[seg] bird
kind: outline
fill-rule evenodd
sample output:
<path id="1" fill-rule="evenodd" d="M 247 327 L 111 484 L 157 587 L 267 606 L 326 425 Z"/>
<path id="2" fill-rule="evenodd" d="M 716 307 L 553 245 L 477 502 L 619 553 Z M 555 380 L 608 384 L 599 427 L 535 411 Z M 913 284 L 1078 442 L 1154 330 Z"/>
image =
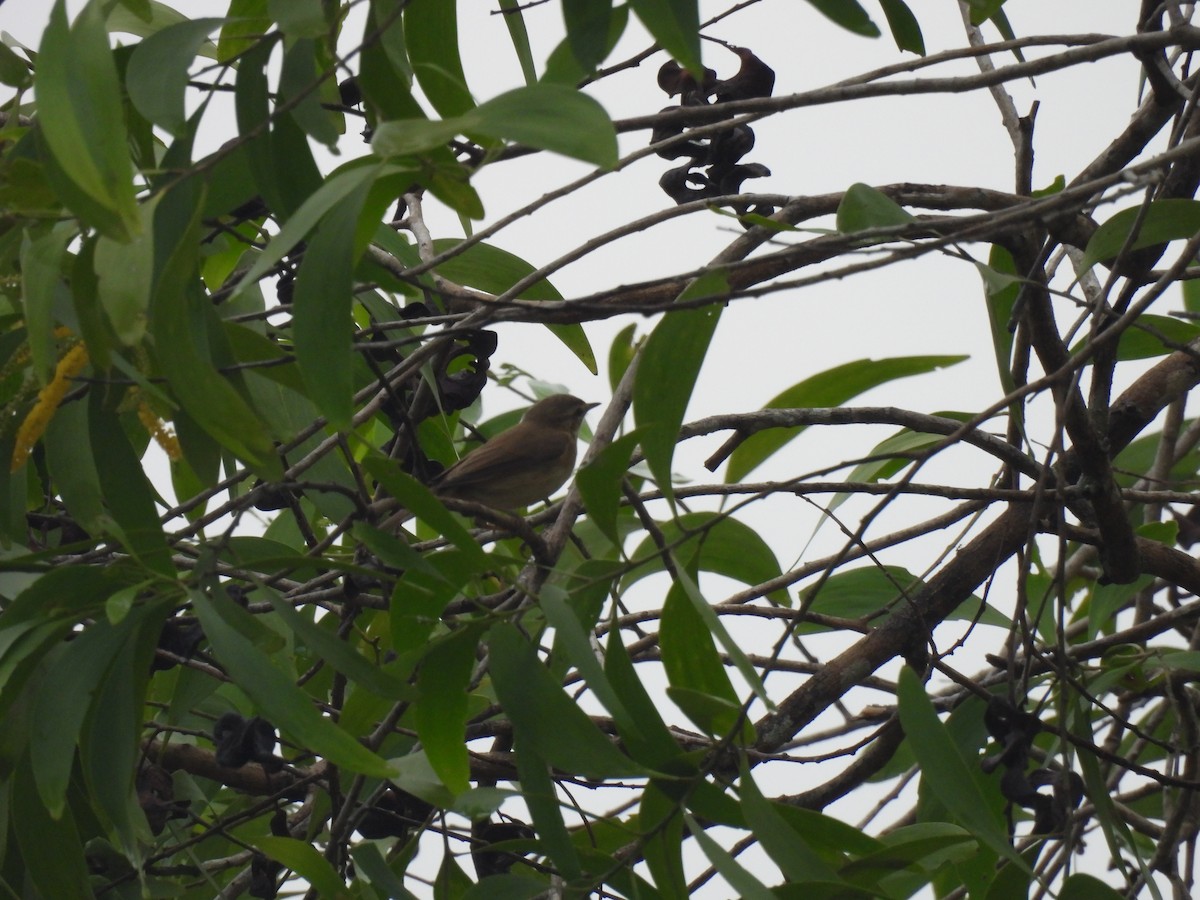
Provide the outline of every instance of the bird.
<path id="1" fill-rule="evenodd" d="M 431 482 L 430 487 L 438 497 L 473 502 L 504 511 L 519 509 L 549 496 L 566 482 L 574 469 L 579 431 L 587 412 L 600 404 L 586 402 L 572 395 L 563 393 L 547 396 L 530 406 L 519 423 L 496 436 L 445 470 Z"/>

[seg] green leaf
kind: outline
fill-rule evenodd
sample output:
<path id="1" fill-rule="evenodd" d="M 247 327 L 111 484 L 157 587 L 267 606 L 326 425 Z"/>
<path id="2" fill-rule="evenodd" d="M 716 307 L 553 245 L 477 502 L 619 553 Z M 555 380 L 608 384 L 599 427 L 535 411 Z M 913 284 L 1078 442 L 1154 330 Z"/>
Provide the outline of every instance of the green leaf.
<path id="1" fill-rule="evenodd" d="M 837 407 L 872 388 L 896 379 L 925 373 L 956 364 L 968 358 L 964 356 L 914 356 L 878 360 L 864 359 L 841 365 L 817 374 L 794 385 L 768 402 L 765 408 L 828 408 Z M 753 434 L 731 454 L 726 475 L 727 484 L 737 482 L 801 433 L 804 427 L 793 429 L 773 429 Z"/>
<path id="2" fill-rule="evenodd" d="M 405 889 L 402 880 L 390 869 L 386 860 L 375 843 L 361 841 L 350 846 L 350 854 L 356 868 L 376 890 L 388 897 L 400 900 L 416 900 L 415 896 Z"/>
<path id="3" fill-rule="evenodd" d="M 540 83 L 514 89 L 498 96 L 461 116 L 435 121 L 423 119 L 400 119 L 381 123 L 372 137 L 372 151 L 383 158 L 403 157 L 439 148 L 460 134 L 480 134 L 554 152 L 610 169 L 617 162 L 617 146 L 614 126 L 601 105 L 592 98 L 571 87 L 557 84 Z"/>
<path id="4" fill-rule="evenodd" d="M 528 85 L 537 81 L 537 74 L 523 13 L 523 9 L 518 0 L 500 0 L 499 6 L 503 13 L 502 17 L 521 68 L 523 77 Z"/>
<path id="5" fill-rule="evenodd" d="M 1150 202 L 1148 206 L 1140 205 L 1117 213 L 1099 226 L 1088 242 L 1080 267 L 1082 272 L 1101 262 L 1110 263 L 1123 248 L 1141 219 L 1140 227 L 1130 243 L 1129 250 L 1136 250 L 1172 241 L 1189 239 L 1200 231 L 1200 201 L 1184 199 L 1164 199 Z"/>
<path id="6" fill-rule="evenodd" d="M 119 82 L 102 15 L 103 3 L 93 0 L 84 7 L 72 26 L 68 26 L 65 0 L 56 0 L 39 51 L 35 83 L 38 102 L 38 125 L 62 172 L 90 203 L 71 205 L 74 212 L 109 236 L 124 241 L 138 233 L 140 225 Z M 109 215 L 95 216 L 91 203 Z"/>
<path id="7" fill-rule="evenodd" d="M 386 174 L 392 174 L 404 170 L 399 167 L 382 167 L 357 161 L 343 167 L 331 175 L 286 222 L 238 282 L 233 293 L 235 297 L 264 276 L 306 237 L 331 210 L 366 184 Z"/>
<path id="8" fill-rule="evenodd" d="M 854 33 L 867 37 L 878 37 L 881 33 L 857 0 L 808 0 L 808 2 L 833 22 Z"/>
<path id="9" fill-rule="evenodd" d="M 884 610 L 906 605 L 905 596 L 912 597 L 924 585 L 920 578 L 903 567 L 868 565 L 840 571 L 824 581 L 813 599 L 811 588 L 801 592 L 802 605 L 811 612 L 851 619 L 878 615 Z M 988 605 L 980 616 L 979 608 L 985 601 L 973 594 L 947 618 L 972 621 L 978 617 L 982 623 L 1007 628 L 1010 620 Z M 812 623 L 803 623 L 797 627 L 798 633 L 813 633 L 826 630 L 823 626 Z M 872 619 L 872 624 L 878 625 L 887 615 Z"/>
<path id="10" fill-rule="evenodd" d="M 925 47 L 921 30 L 916 18 L 903 0 L 879 0 L 885 15 L 895 42 L 898 49 L 910 51 L 922 56 L 925 56 Z"/>
<path id="11" fill-rule="evenodd" d="M 306 881 L 324 898 L 335 900 L 348 900 L 354 896 L 321 853 L 310 844 L 290 837 L 262 836 L 253 839 L 254 845 L 265 855 L 292 870 Z"/>
<path id="12" fill-rule="evenodd" d="M 694 559 L 692 565 L 698 570 L 720 574 L 753 586 L 783 574 L 775 554 L 759 533 L 742 522 L 727 515 L 713 512 L 698 512 L 684 515 L 661 525 L 662 535 L 668 546 L 680 545 L 675 554 Z M 639 564 L 623 582 L 623 588 L 664 568 L 662 556 L 654 539 L 648 536 L 638 546 L 631 558 L 638 561 L 653 560 L 650 564 Z M 768 595 L 771 602 L 781 606 L 791 605 L 786 589 L 779 589 Z"/>
<path id="13" fill-rule="evenodd" d="M 217 656 L 234 682 L 253 701 L 260 712 L 304 747 L 351 771 L 382 778 L 390 778 L 395 774 L 392 767 L 331 721 L 317 712 L 310 697 L 302 691 L 232 624 L 236 618 L 247 614 L 226 604 L 216 604 L 198 592 L 191 594 L 194 609 Z"/>
<path id="14" fill-rule="evenodd" d="M 618 152 L 615 128 L 604 108 L 593 98 L 573 88 L 562 85 L 544 83 L 524 86 L 502 94 L 482 104 L 466 117 L 467 130 L 553 152 L 609 169 L 616 165 Z"/>
<path id="15" fill-rule="evenodd" d="M 297 360 L 311 399 L 335 428 L 348 431 L 353 411 L 352 301 L 356 227 L 373 182 L 364 179 L 357 187 L 331 207 L 308 244 L 296 278 L 293 308 L 293 331 Z"/>
<path id="16" fill-rule="evenodd" d="M 34 696 L 30 747 L 33 778 L 45 807 L 55 819 L 61 816 L 66 806 L 68 786 L 82 728 L 107 671 L 130 636 L 130 627 L 115 627 L 101 620 L 54 653 L 38 680 Z"/>
<path id="17" fill-rule="evenodd" d="M 898 711 L 905 734 L 923 772 L 922 783 L 964 827 L 995 853 L 1024 868 L 1024 863 L 1009 842 L 1004 823 L 992 814 L 992 807 L 983 795 L 967 761 L 963 757 L 940 720 L 921 683 L 910 667 L 904 666 L 901 670 L 898 683 Z"/>
<path id="18" fill-rule="evenodd" d="M 468 714 L 468 690 L 476 660 L 479 632 L 477 628 L 463 627 L 436 641 L 423 657 L 418 674 L 417 684 L 419 699 L 415 712 L 417 732 L 431 765 L 445 786 L 456 795 L 466 792 L 470 787 L 470 760 L 466 743 L 466 722 Z"/>
<path id="19" fill-rule="evenodd" d="M 1074 873 L 1067 878 L 1062 885 L 1057 896 L 1058 900 L 1120 900 L 1124 895 L 1093 876 L 1083 873 Z"/>
<path id="20" fill-rule="evenodd" d="M 411 0 L 405 5 L 403 20 L 408 56 L 417 80 L 436 111 L 445 118 L 461 115 L 475 106 L 468 87 L 460 56 L 456 5 L 439 0 Z"/>
<path id="21" fill-rule="evenodd" d="M 607 38 L 612 11 L 612 0 L 563 0 L 562 6 L 569 44 L 577 62 L 584 71 L 591 72 L 602 62 L 608 51 Z"/>
<path id="22" fill-rule="evenodd" d="M 699 73 L 703 71 L 699 34 L 700 20 L 697 0 L 631 0 L 630 5 L 634 12 L 654 38 L 674 59 L 693 73 Z"/>
<path id="23" fill-rule="evenodd" d="M 89 424 L 90 440 L 101 489 L 111 520 L 106 527 L 107 531 L 117 534 L 127 550 L 143 564 L 169 579 L 175 579 L 176 573 L 155 505 L 155 492 L 148 480 L 137 455 L 116 418 L 115 410 L 105 408 L 106 397 L 100 392 L 91 392 L 89 400 Z"/>
<path id="24" fill-rule="evenodd" d="M 1186 347 L 1190 342 L 1200 336 L 1200 326 L 1168 316 L 1142 314 L 1131 326 L 1123 331 L 1118 341 L 1117 361 L 1126 361 L 1159 357 Z M 1085 337 L 1076 342 L 1070 349 L 1071 354 L 1079 352 L 1087 345 L 1089 339 Z"/>
<path id="25" fill-rule="evenodd" d="M 82 403 L 71 403 L 60 407 L 48 425 L 44 439 L 47 465 L 64 504 L 74 519 L 90 533 L 102 533 L 106 516 L 99 476 L 92 450 L 88 424 L 87 406 Z"/>
<path id="26" fill-rule="evenodd" d="M 271 20 L 267 12 L 268 7 L 267 0 L 231 0 L 228 10 L 228 14 L 219 36 L 216 56 L 219 62 L 225 63 L 241 55 L 251 48 L 258 39 L 270 29 Z"/>
<path id="27" fill-rule="evenodd" d="M 155 234 L 152 224 L 159 197 L 153 197 L 139 207 L 140 224 L 135 236 L 119 241 L 103 235 L 96 241 L 93 261 L 97 278 L 97 295 L 114 333 L 125 346 L 133 346 L 141 342 L 146 332 L 154 270 Z"/>
<path id="28" fill-rule="evenodd" d="M 748 824 L 766 852 L 781 870 L 788 881 L 800 883 L 844 884 L 837 873 L 813 848 L 809 841 L 762 795 L 743 759 L 739 781 L 742 806 Z"/>
<path id="29" fill-rule="evenodd" d="M 847 234 L 874 228 L 904 225 L 914 220 L 913 216 L 885 194 L 863 183 L 854 183 L 845 193 L 837 211 L 836 218 L 838 232 Z"/>
<path id="30" fill-rule="evenodd" d="M 676 586 L 682 589 L 706 625 L 708 631 L 717 641 L 729 657 L 730 661 L 761 702 L 769 708 L 774 708 L 773 702 L 767 694 L 760 678 L 742 649 L 727 631 L 722 621 L 703 596 L 688 570 L 675 560 Z"/>
<path id="31" fill-rule="evenodd" d="M 738 696 L 716 650 L 706 622 L 679 583 L 672 585 L 663 608 L 659 632 L 659 645 L 662 655 L 662 665 L 672 689 L 682 689 L 723 701 L 720 707 L 683 703 L 691 709 L 683 709 L 702 731 L 719 737 L 732 732 L 744 718 L 740 713 Z"/>
<path id="32" fill-rule="evenodd" d="M 35 235 L 32 229 L 27 229 L 20 251 L 20 270 L 27 336 L 35 374 L 40 384 L 46 384 L 52 377 L 57 360 L 53 333 L 55 320 L 54 305 L 64 289 L 64 267 L 67 261 L 65 257 L 67 245 L 78 236 L 78 230 L 74 223 L 63 223 L 48 232 Z"/>
<path id="33" fill-rule="evenodd" d="M 700 369 L 721 315 L 721 306 L 715 303 L 695 308 L 668 312 L 647 339 L 638 368 L 633 395 L 633 408 L 637 425 L 642 429 L 642 449 L 660 490 L 673 503 L 671 466 L 675 444 Z M 714 271 L 697 278 L 679 295 L 679 301 L 728 293 L 728 285 L 723 272 Z"/>
<path id="34" fill-rule="evenodd" d="M 320 658 L 353 681 L 363 686 L 382 697 L 395 700 L 413 699 L 416 693 L 407 682 L 392 675 L 373 665 L 345 642 L 304 615 L 273 591 L 267 588 L 260 588 L 285 625 Z"/>
<path id="35" fill-rule="evenodd" d="M 1015 388 L 1012 376 L 1012 353 L 1014 334 L 1009 327 L 1014 306 L 1019 295 L 1022 280 L 1010 252 L 999 245 L 992 245 L 987 266 L 976 264 L 985 285 L 985 297 L 993 346 L 1000 383 L 1007 394 Z M 1024 417 L 1020 404 L 1014 404 L 1012 412 L 1019 417 Z"/>
<path id="36" fill-rule="evenodd" d="M 312 38 L 327 35 L 329 24 L 326 19 L 321 0 L 268 0 L 268 11 L 271 18 L 279 24 L 281 30 L 291 38 Z"/>
<path id="37" fill-rule="evenodd" d="M 487 243 L 476 243 L 465 251 L 440 264 L 435 271 L 452 282 L 497 295 L 504 293 L 537 269 L 531 263 L 505 250 Z M 598 371 L 594 353 L 581 324 L 547 326 L 584 364 L 593 375 Z M 519 299 L 539 301 L 563 301 L 563 296 L 548 279 L 540 279 L 521 291 Z M 458 238 L 434 240 L 434 253 L 442 254 L 461 243 Z"/>
<path id="38" fill-rule="evenodd" d="M 72 814 L 67 810 L 57 818 L 52 818 L 42 802 L 26 759 L 15 774 L 5 782 L 11 787 L 11 820 L 19 826 L 12 829 L 20 852 L 20 865 L 43 897 L 93 897 L 89 887 L 89 874 L 83 852 L 83 841 Z"/>
<path id="39" fill-rule="evenodd" d="M 632 454 L 640 440 L 640 432 L 636 429 L 612 442 L 576 473 L 575 482 L 590 518 L 614 546 L 621 546 L 621 538 L 617 529 L 617 517 L 622 497 L 621 486 L 626 474 Z"/>
<path id="40" fill-rule="evenodd" d="M 713 866 L 738 896 L 747 900 L 774 900 L 775 894 L 744 867 L 702 828 L 691 815 L 684 813 L 684 819 L 689 831 Z"/>
<path id="41" fill-rule="evenodd" d="M 374 453 L 364 460 L 363 466 L 399 503 L 402 507 L 443 535 L 463 553 L 462 561 L 469 565 L 469 573 L 484 572 L 492 566 L 492 561 L 457 518 L 447 510 L 430 490 L 402 471 L 394 462 Z"/>
<path id="42" fill-rule="evenodd" d="M 531 733 L 517 729 L 513 737 L 522 797 L 530 812 L 542 848 L 562 876 L 568 879 L 578 877 L 582 869 L 578 852 L 567 830 L 547 761 L 540 753 L 540 741 Z"/>
<path id="43" fill-rule="evenodd" d="M 319 79 L 318 41 L 308 36 L 295 41 L 286 51 L 280 76 L 279 87 L 280 103 L 291 103 L 289 115 L 305 134 L 334 150 L 345 126 L 339 127 L 340 114 L 327 109 L 322 104 L 325 94 L 333 90 L 333 83 L 322 83 L 315 91 L 311 88 Z M 340 98 L 329 95 L 330 102 Z"/>
<path id="44" fill-rule="evenodd" d="M 491 677 L 496 693 L 518 736 L 554 767 L 563 771 L 591 778 L 644 774 L 644 770 L 621 753 L 552 677 L 527 639 L 512 625 L 501 623 L 492 628 L 488 642 Z"/>
<path id="45" fill-rule="evenodd" d="M 177 136 L 183 134 L 186 124 L 185 95 L 189 74 L 189 67 L 210 33 L 226 20 L 219 18 L 202 18 L 187 21 L 163 29 L 146 38 L 133 49 L 126 71 L 126 85 L 131 102 L 142 116 Z"/>
<path id="46" fill-rule="evenodd" d="M 623 741 L 634 759 L 650 767 L 661 770 L 674 770 L 682 751 L 664 722 L 661 713 L 638 676 L 623 641 L 620 629 L 614 627 L 609 633 L 605 655 L 605 672 L 622 703 L 637 724 L 637 732 L 624 731 L 618 722 Z"/>

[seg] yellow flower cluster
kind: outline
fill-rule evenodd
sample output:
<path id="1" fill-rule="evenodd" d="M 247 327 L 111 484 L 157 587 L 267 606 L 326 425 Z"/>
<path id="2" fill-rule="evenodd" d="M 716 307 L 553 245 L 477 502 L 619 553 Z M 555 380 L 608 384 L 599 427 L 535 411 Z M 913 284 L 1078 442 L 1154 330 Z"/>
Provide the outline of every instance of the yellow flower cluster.
<path id="1" fill-rule="evenodd" d="M 178 439 L 174 433 L 152 409 L 146 401 L 139 397 L 137 404 L 137 415 L 143 426 L 165 452 L 171 461 L 177 461 L 182 459 L 182 451 Z"/>
<path id="2" fill-rule="evenodd" d="M 39 391 L 38 398 L 18 429 L 15 441 L 10 471 L 15 472 L 25 464 L 34 446 L 44 433 L 51 419 L 68 391 L 72 380 L 88 363 L 87 347 L 81 341 L 71 348 L 58 363 L 52 380 Z"/>

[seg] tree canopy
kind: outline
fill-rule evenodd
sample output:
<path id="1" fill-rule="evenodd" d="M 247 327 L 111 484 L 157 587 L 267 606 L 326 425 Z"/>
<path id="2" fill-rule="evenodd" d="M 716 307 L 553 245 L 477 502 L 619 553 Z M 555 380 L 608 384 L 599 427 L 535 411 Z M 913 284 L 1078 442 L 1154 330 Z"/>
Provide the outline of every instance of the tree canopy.
<path id="1" fill-rule="evenodd" d="M 468 4 L 437 0 L 231 0 L 194 19 L 156 0 L 56 0 L 36 48 L 0 42 L 0 403 L 0 888 L 10 897 L 557 897 L 1022 897 L 1184 897 L 1193 893 L 1200 769 L 1197 516 L 1200 426 L 1186 405 L 1199 380 L 1200 81 L 1190 3 L 1130 3 L 1121 33 L 1022 31 L 1021 0 L 964 1 L 952 43 L 903 0 L 700 5 L 692 0 Z M 818 194 L 784 176 L 797 142 L 770 138 L 816 109 L 865 118 L 885 99 L 922 128 L 917 110 L 963 98 L 997 120 L 1005 167 L 971 183 L 851 182 Z M 574 480 L 526 510 L 494 509 L 438 479 L 458 458 L 514 425 L 536 399 L 569 390 L 594 403 Z M 914 354 L 898 332 L 890 356 L 864 359 L 816 303 L 779 322 L 835 349 L 836 366 L 761 351 L 770 335 L 738 326 L 771 304 L 859 289 L 868 332 L 914 271 L 923 293 L 937 299 L 948 267 L 972 273 L 972 332 L 914 308 L 907 316 L 956 350 Z M 1127 105 L 1086 163 L 1039 184 L 1040 90 L 1104 63 L 1122 62 L 1123 92 L 1080 93 L 1077 107 Z M 778 23 L 884 50 L 885 65 L 825 81 L 794 58 L 772 58 L 736 23 L 767 8 Z M 703 373 L 719 367 L 725 388 L 713 414 L 691 419 Z M 472 55 L 511 61 L 521 84 L 484 76 Z M 938 398 L 969 377 L 979 403 L 950 410 Z M 867 392 L 891 388 L 891 405 L 867 405 Z M 735 365 L 713 349 L 733 331 Z"/>

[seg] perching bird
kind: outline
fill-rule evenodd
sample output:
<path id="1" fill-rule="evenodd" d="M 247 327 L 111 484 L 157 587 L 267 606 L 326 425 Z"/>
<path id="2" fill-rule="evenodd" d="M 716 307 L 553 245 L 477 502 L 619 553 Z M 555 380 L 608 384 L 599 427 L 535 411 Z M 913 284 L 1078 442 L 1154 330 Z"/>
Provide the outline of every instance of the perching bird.
<path id="1" fill-rule="evenodd" d="M 585 402 L 569 394 L 557 394 L 546 397 L 531 406 L 518 424 L 496 436 L 441 473 L 430 486 L 438 496 L 478 503 L 501 510 L 511 510 L 523 507 L 549 496 L 567 481 L 575 467 L 577 436 L 586 413 L 599 404 Z"/>

